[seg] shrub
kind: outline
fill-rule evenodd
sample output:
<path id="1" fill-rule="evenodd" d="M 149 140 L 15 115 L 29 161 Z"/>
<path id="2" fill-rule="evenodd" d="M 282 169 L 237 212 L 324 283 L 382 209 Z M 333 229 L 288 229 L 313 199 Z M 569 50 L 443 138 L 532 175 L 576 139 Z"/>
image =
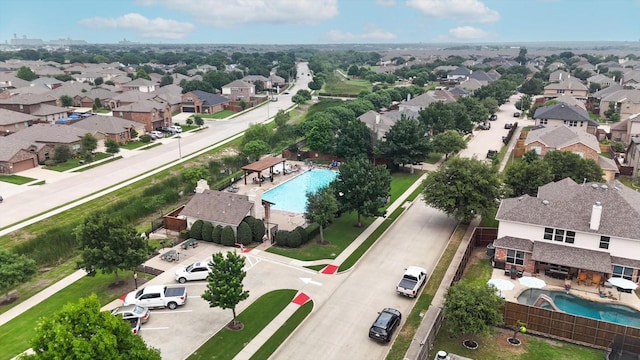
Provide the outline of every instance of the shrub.
<path id="1" fill-rule="evenodd" d="M 48 167 L 51 167 L 56 165 L 58 163 L 54 160 L 52 159 L 48 159 L 44 161 L 44 165 Z"/>
<path id="2" fill-rule="evenodd" d="M 141 142 L 147 144 L 145 143 L 150 143 L 152 140 L 151 136 L 147 134 L 143 134 L 145 135 L 141 135 L 139 138 Z"/>
<path id="3" fill-rule="evenodd" d="M 289 240 L 289 232 L 285 230 L 282 230 L 278 231 L 275 237 L 275 240 L 278 245 L 283 246 L 288 246 Z"/>
<path id="4" fill-rule="evenodd" d="M 202 239 L 203 241 L 212 242 L 212 238 L 213 224 L 210 222 L 203 222 L 202 229 L 201 228 Z"/>
<path id="5" fill-rule="evenodd" d="M 214 227 L 212 231 L 212 240 L 214 243 L 221 244 L 221 240 L 222 230 L 223 229 L 221 225 L 218 225 Z"/>
<path id="6" fill-rule="evenodd" d="M 312 239 L 319 235 L 320 228 L 318 224 L 316 223 L 311 223 L 306 229 L 306 231 L 308 235 L 308 239 Z"/>
<path id="7" fill-rule="evenodd" d="M 204 222 L 201 220 L 196 220 L 192 225 L 190 231 L 191 236 L 196 239 L 201 240 L 202 240 L 202 230 Z"/>
<path id="8" fill-rule="evenodd" d="M 235 234 L 231 226 L 226 225 L 222 230 L 221 237 L 221 244 L 225 246 L 235 246 L 236 240 Z"/>
<path id="9" fill-rule="evenodd" d="M 180 238 L 183 239 L 188 239 L 190 236 L 190 231 L 187 229 L 180 231 Z"/>
<path id="10" fill-rule="evenodd" d="M 250 226 L 247 222 L 243 221 L 239 224 L 238 231 L 237 229 L 238 234 L 237 238 L 238 242 L 244 245 L 249 245 L 252 241 L 251 227 Z"/>
<path id="11" fill-rule="evenodd" d="M 301 226 L 299 226 L 294 229 L 295 232 L 299 233 L 302 245 L 308 242 L 309 241 L 309 237 L 306 229 Z"/>
<path id="12" fill-rule="evenodd" d="M 293 231 L 289 233 L 288 246 L 292 248 L 299 248 L 302 242 L 300 234 L 298 231 Z"/>

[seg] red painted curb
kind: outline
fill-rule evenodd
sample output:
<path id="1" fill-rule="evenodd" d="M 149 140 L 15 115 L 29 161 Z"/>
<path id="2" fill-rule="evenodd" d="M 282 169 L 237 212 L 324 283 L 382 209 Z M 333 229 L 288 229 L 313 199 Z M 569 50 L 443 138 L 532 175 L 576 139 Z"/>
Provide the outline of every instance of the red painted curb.
<path id="1" fill-rule="evenodd" d="M 299 293 L 293 300 L 292 302 L 297 305 L 304 305 L 310 298 L 309 296 L 304 293 Z"/>
<path id="2" fill-rule="evenodd" d="M 321 272 L 322 274 L 326 274 L 330 275 L 336 273 L 337 269 L 338 271 L 338 266 L 334 265 L 327 265 Z"/>

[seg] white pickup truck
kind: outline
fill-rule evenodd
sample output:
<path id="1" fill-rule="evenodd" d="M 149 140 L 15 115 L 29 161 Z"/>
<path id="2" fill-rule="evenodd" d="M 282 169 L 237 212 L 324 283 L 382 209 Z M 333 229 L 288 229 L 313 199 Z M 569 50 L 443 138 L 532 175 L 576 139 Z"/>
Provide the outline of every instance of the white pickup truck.
<path id="1" fill-rule="evenodd" d="M 172 310 L 176 309 L 177 306 L 185 304 L 187 300 L 187 294 L 186 287 L 169 287 L 162 285 L 154 285 L 152 286 L 148 286 L 135 291 L 128 293 L 123 301 L 123 305 L 138 305 L 150 308 L 163 308 L 167 307 Z"/>
<path id="2" fill-rule="evenodd" d="M 413 298 L 417 296 L 420 289 L 425 283 L 427 277 L 427 273 L 425 269 L 417 266 L 410 266 L 406 269 L 402 278 L 396 288 L 396 292 L 401 295 L 407 296 Z"/>

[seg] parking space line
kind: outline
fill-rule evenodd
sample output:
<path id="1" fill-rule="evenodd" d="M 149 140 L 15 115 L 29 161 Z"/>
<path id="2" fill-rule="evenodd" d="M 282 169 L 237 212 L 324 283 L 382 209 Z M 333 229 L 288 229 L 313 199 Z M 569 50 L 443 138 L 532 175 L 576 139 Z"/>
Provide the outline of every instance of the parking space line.
<path id="1" fill-rule="evenodd" d="M 169 310 L 167 311 L 152 311 L 152 314 L 173 314 L 180 313 L 193 312 L 193 310 Z"/>

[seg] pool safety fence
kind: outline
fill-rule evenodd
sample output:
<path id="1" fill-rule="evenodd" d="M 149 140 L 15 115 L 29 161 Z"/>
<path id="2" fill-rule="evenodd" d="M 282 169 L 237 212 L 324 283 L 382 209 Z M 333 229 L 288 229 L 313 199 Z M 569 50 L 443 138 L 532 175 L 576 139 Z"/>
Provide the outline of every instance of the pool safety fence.
<path id="1" fill-rule="evenodd" d="M 561 340 L 600 349 L 609 349 L 613 341 L 617 339 L 618 346 L 630 352 L 640 353 L 640 329 L 570 314 L 558 312 L 515 302 L 506 302 L 503 311 L 504 323 L 511 324 L 521 321 L 527 323 L 527 331 L 532 334 Z"/>

